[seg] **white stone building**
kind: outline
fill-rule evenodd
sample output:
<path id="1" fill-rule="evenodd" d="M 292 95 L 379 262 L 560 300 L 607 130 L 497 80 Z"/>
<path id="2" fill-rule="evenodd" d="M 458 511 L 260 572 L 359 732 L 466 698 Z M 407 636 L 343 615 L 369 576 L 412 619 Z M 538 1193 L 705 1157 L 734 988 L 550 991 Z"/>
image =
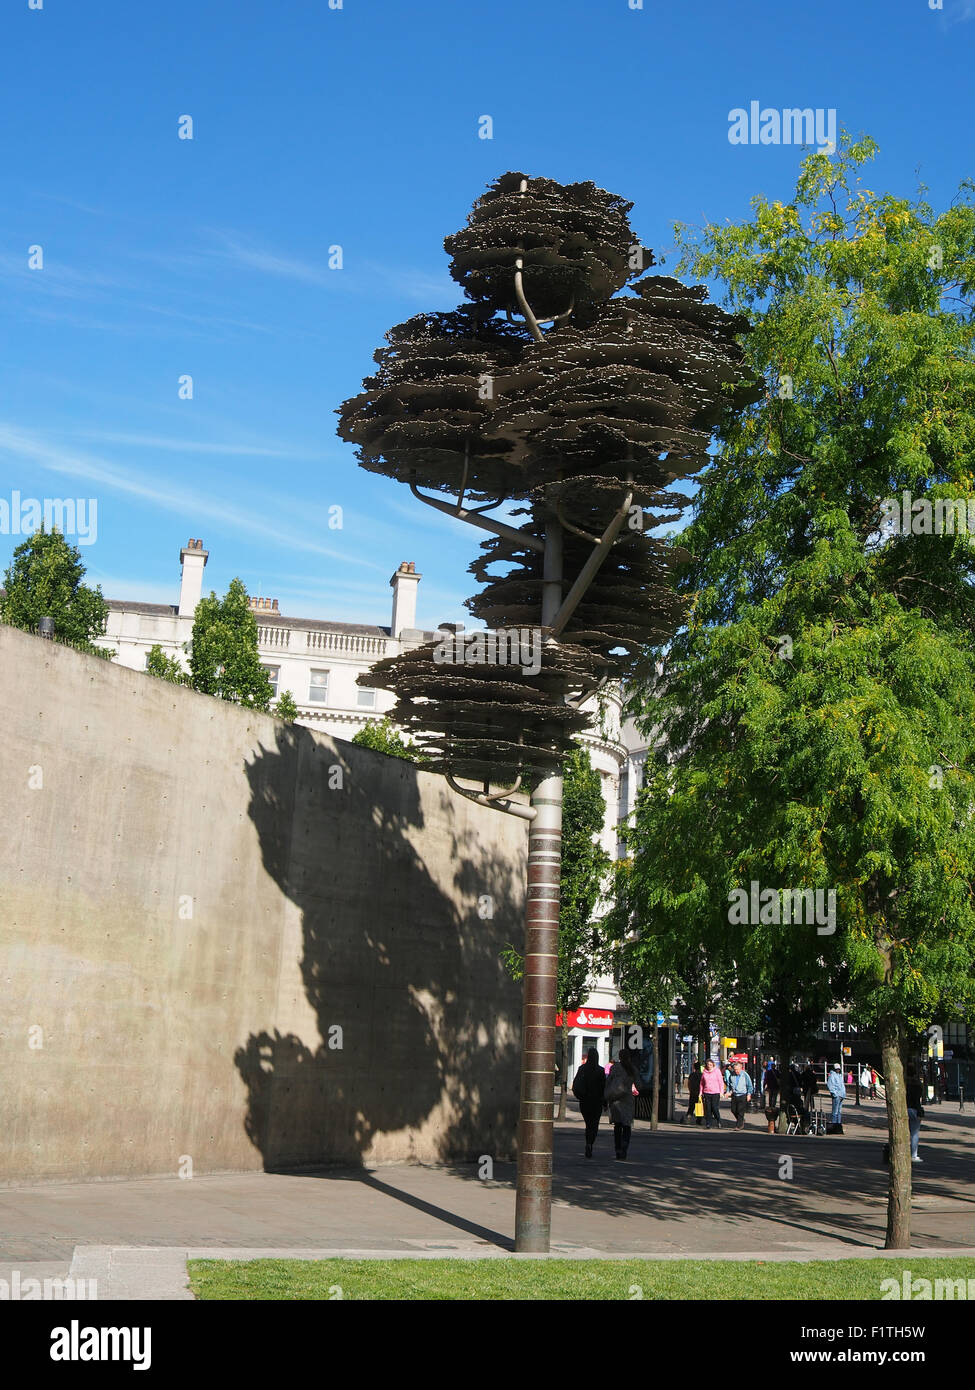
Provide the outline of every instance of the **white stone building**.
<path id="1" fill-rule="evenodd" d="M 277 696 L 290 690 L 299 710 L 298 722 L 336 737 L 351 739 L 363 726 L 392 707 L 396 700 L 391 693 L 358 688 L 355 677 L 380 659 L 432 639 L 436 634 L 415 630 L 416 598 L 420 577 L 413 564 L 403 563 L 389 581 L 393 591 L 390 627 L 289 617 L 280 613 L 277 599 L 251 598 L 258 627 L 259 652 Z M 96 644 L 116 650 L 119 664 L 143 671 L 151 648 L 156 644 L 188 670 L 188 652 L 196 607 L 202 597 L 204 573 L 209 554 L 201 540 L 192 539 L 180 550 L 181 578 L 177 603 L 171 605 L 108 599 L 109 615 L 104 635 Z"/>
<path id="2" fill-rule="evenodd" d="M 357 687 L 355 678 L 379 660 L 433 640 L 438 634 L 415 628 L 418 586 L 421 578 L 413 562 L 402 562 L 391 577 L 392 599 L 389 627 L 286 616 L 279 611 L 279 600 L 260 597 L 250 599 L 257 620 L 259 657 L 269 673 L 276 696 L 290 690 L 298 709 L 297 722 L 337 738 L 350 739 L 365 725 L 382 717 L 396 703 L 393 693 Z M 142 671 L 154 644 L 186 668 L 195 610 L 202 596 L 208 553 L 200 539 L 190 539 L 180 552 L 181 578 L 177 601 L 170 605 L 108 598 L 109 619 L 98 645 L 115 650 L 118 663 Z M 622 722 L 620 696 L 611 693 L 603 696 L 591 731 L 580 736 L 601 779 L 607 810 L 601 842 L 612 859 L 619 856 L 618 822 L 633 808 L 647 748 L 630 720 Z M 611 979 L 601 979 L 586 1004 L 571 1020 L 569 1069 L 580 1064 L 589 1045 L 598 1045 L 601 1059 L 607 1061 L 612 1022 L 619 1002 Z"/>

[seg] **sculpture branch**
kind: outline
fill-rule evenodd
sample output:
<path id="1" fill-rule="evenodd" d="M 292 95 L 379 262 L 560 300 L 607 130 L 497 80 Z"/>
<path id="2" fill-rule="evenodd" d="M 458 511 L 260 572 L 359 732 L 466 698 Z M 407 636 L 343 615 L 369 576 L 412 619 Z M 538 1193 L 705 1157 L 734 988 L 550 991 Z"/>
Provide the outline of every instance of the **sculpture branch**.
<path id="1" fill-rule="evenodd" d="M 585 540 L 595 545 L 599 544 L 600 538 L 576 526 L 567 520 L 564 514 L 562 499 L 560 498 L 556 500 L 556 511 L 559 521 L 565 529 Z"/>
<path id="2" fill-rule="evenodd" d="M 519 307 L 531 333 L 537 342 L 545 341 L 537 320 L 525 296 L 523 286 L 523 257 L 518 256 L 515 263 L 514 288 Z"/>
<path id="3" fill-rule="evenodd" d="M 539 324 L 544 323 L 551 323 L 553 327 L 559 326 L 571 318 L 575 307 L 575 299 L 574 294 L 570 299 L 569 307 L 561 313 L 552 317 L 551 319 L 544 319 L 538 320 Z"/>
<path id="4" fill-rule="evenodd" d="M 497 793 L 489 794 L 460 785 L 451 773 L 447 772 L 444 777 L 451 788 L 468 799 L 529 821 L 534 820 L 538 812 L 535 807 L 505 800 L 519 788 L 522 780 L 520 774 L 513 787 Z"/>
<path id="5" fill-rule="evenodd" d="M 551 624 L 552 636 L 559 637 L 593 580 L 597 572 L 608 556 L 627 517 L 632 503 L 633 493 L 631 488 L 621 506 L 592 552 L 560 607 Z"/>
<path id="6" fill-rule="evenodd" d="M 410 487 L 412 494 L 423 502 L 447 515 L 466 522 L 540 552 L 544 551 L 544 542 L 540 539 L 494 519 L 486 518 L 480 513 L 463 507 L 459 502 L 452 504 L 437 498 L 427 496 L 420 492 L 416 483 L 411 478 Z"/>

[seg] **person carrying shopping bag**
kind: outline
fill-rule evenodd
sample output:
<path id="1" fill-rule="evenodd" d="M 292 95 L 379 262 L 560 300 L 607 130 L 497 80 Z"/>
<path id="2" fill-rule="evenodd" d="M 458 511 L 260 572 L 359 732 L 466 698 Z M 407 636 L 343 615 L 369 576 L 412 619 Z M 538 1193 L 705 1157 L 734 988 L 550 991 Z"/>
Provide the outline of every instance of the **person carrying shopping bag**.
<path id="1" fill-rule="evenodd" d="M 724 1082 L 721 1071 L 715 1064 L 714 1059 L 709 1058 L 706 1062 L 702 1075 L 701 1092 L 701 1098 L 704 1104 L 705 1129 L 710 1130 L 713 1118 L 716 1128 L 721 1128 L 720 1109 L 720 1099 L 724 1089 Z"/>

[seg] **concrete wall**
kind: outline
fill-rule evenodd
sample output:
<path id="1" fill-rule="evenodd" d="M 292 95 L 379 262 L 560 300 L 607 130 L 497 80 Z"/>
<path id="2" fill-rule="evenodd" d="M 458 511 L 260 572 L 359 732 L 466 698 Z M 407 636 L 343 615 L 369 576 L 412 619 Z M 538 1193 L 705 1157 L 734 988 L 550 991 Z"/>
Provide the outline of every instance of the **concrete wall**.
<path id="1" fill-rule="evenodd" d="M 289 1167 L 328 1161 L 438 1160 L 513 1153 L 517 1107 L 520 995 L 498 964 L 502 945 L 522 940 L 526 824 L 452 794 L 442 779 L 394 759 L 259 715 L 0 625 L 0 792 L 4 812 L 0 866 L 0 1181 L 150 1174 Z"/>

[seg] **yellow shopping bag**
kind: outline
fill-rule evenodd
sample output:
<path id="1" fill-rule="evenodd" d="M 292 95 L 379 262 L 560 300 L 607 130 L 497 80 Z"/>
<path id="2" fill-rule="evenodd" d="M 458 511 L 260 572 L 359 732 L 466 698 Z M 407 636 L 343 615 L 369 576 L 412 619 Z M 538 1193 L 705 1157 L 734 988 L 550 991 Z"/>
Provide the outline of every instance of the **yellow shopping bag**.
<path id="1" fill-rule="evenodd" d="M 704 1108 L 703 1103 L 700 1099 L 695 1104 L 694 1111 L 695 1117 L 703 1117 L 704 1113 Z"/>

